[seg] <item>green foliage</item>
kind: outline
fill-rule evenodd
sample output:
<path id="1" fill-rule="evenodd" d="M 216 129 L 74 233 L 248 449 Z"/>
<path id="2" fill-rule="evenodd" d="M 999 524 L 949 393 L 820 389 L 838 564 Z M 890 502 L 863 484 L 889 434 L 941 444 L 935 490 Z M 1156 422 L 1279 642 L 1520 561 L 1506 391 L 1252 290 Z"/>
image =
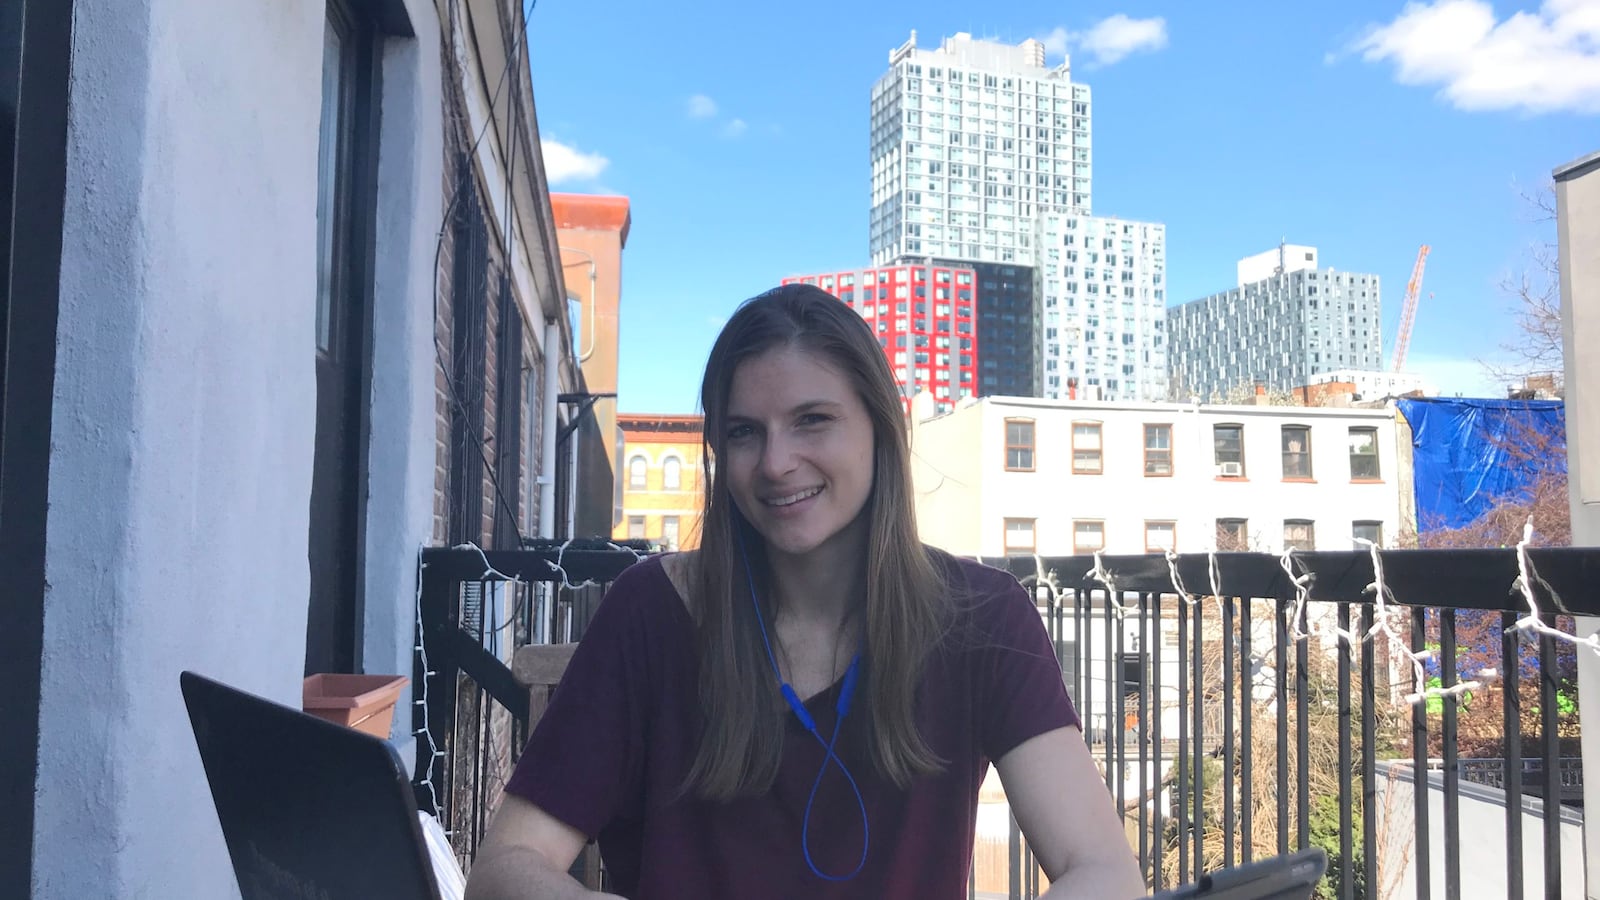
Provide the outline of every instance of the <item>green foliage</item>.
<path id="1" fill-rule="evenodd" d="M 1314 892 L 1315 900 L 1335 900 L 1342 896 L 1342 851 L 1340 841 L 1340 811 L 1338 797 L 1322 794 L 1312 799 L 1310 817 L 1310 844 L 1322 849 L 1327 855 L 1329 863 L 1328 873 Z M 1358 900 L 1365 900 L 1369 895 L 1364 873 L 1364 855 L 1360 842 L 1359 831 L 1353 829 L 1351 850 L 1352 896 Z M 1352 820 L 1358 830 L 1362 815 L 1361 803 L 1357 800 L 1353 803 Z"/>

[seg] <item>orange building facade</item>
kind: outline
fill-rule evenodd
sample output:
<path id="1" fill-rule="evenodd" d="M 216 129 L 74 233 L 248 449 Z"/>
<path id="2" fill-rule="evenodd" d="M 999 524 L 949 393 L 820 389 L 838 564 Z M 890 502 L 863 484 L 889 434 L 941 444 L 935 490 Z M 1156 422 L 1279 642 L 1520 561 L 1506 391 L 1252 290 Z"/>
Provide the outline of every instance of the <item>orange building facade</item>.
<path id="1" fill-rule="evenodd" d="M 617 393 L 623 253 L 631 227 L 631 207 L 628 197 L 554 193 L 550 194 L 566 286 L 573 303 L 574 352 L 582 372 L 585 391 L 590 394 L 613 394 Z M 621 524 L 620 455 L 617 443 L 617 401 L 609 397 L 595 401 L 574 437 L 576 446 L 564 450 L 578 454 L 575 535 L 610 535 Z"/>
<path id="2" fill-rule="evenodd" d="M 622 489 L 622 517 L 613 532 L 614 539 L 645 539 L 667 550 L 690 549 L 697 546 L 704 491 L 702 444 L 703 417 L 697 415 L 618 414 L 618 425 L 622 446 L 622 465 L 618 476 Z"/>

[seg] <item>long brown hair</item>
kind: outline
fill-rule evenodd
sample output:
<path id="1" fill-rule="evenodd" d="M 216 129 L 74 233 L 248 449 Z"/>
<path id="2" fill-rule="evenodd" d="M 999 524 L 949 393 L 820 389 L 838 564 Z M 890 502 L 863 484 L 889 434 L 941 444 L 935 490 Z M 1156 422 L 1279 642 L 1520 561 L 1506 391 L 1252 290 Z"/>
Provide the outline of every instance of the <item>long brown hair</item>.
<path id="1" fill-rule="evenodd" d="M 740 364 L 775 348 L 791 346 L 813 353 L 832 364 L 852 382 L 872 421 L 875 439 L 872 487 L 864 512 L 868 522 L 863 610 L 864 674 L 856 691 L 870 760 L 879 774 L 903 788 L 916 776 L 940 770 L 942 763 L 918 731 L 914 716 L 917 689 L 927 658 L 948 628 L 952 603 L 932 558 L 918 537 L 914 515 L 909 443 L 900 394 L 878 339 L 850 307 L 816 287 L 790 284 L 746 301 L 728 321 L 711 350 L 702 385 L 704 465 L 707 485 L 702 518 L 702 538 L 690 579 L 699 655 L 699 696 L 704 719 L 698 750 L 686 785 L 703 797 L 722 800 L 763 793 L 770 788 L 779 768 L 787 710 L 764 648 L 740 554 L 742 540 L 758 583 L 771 584 L 761 537 L 735 508 L 725 474 L 713 465 L 724 444 L 731 383 Z M 763 591 L 764 616 L 774 622 L 769 591 Z"/>

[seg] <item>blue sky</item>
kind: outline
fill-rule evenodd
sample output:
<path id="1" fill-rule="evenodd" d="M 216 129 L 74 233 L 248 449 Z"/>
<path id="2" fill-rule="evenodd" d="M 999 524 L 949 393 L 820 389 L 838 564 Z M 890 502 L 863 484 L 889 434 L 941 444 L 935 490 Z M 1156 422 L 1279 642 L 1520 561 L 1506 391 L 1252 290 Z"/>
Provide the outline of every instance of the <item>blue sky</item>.
<path id="1" fill-rule="evenodd" d="M 1562 163 L 1600 149 L 1600 0 L 1379 2 L 1287 4 L 1277 2 L 1066 4 L 1021 0 L 984 11 L 973 1 L 648 4 L 634 0 L 543 0 L 530 18 L 531 57 L 542 139 L 554 190 L 626 194 L 632 200 L 633 226 L 624 260 L 620 411 L 693 412 L 703 360 L 722 320 L 739 302 L 793 273 L 865 265 L 868 246 L 868 97 L 892 50 L 917 29 L 923 48 L 959 31 L 1015 42 L 1035 36 L 1071 53 L 1074 77 L 1094 90 L 1094 212 L 1167 223 L 1169 297 L 1176 303 L 1233 286 L 1235 260 L 1286 240 L 1320 247 L 1322 264 L 1384 278 L 1385 360 L 1389 355 L 1406 282 L 1420 243 L 1432 245 L 1408 366 L 1450 393 L 1499 393 L 1477 361 L 1498 357 L 1513 325 L 1500 281 L 1523 267 L 1529 246 L 1554 237 L 1521 200 Z"/>

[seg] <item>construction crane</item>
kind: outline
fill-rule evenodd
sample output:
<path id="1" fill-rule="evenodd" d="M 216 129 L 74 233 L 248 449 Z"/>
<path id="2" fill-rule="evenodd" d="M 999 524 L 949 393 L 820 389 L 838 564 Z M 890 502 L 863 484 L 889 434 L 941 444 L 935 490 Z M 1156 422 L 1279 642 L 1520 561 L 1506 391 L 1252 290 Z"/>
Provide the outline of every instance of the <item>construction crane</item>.
<path id="1" fill-rule="evenodd" d="M 1393 373 L 1402 371 L 1405 362 L 1417 308 L 1426 259 L 1431 249 L 1425 244 L 1420 247 L 1403 302 L 1400 322 L 1395 344 L 1392 368 Z"/>

